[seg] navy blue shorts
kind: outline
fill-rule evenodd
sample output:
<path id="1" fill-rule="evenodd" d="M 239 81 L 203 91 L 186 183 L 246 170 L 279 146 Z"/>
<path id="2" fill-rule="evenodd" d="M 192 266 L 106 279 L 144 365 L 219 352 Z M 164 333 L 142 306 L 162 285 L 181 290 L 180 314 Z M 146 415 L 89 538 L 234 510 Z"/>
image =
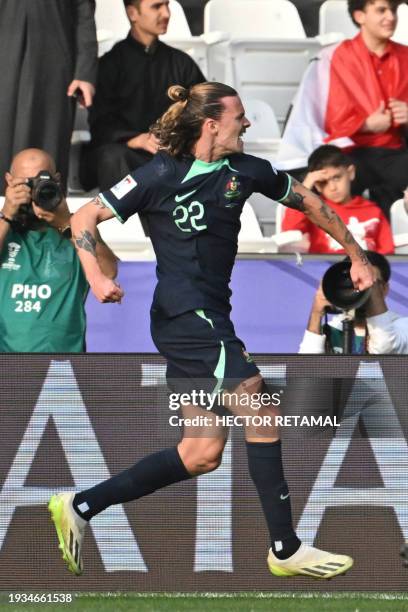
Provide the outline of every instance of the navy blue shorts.
<path id="1" fill-rule="evenodd" d="M 180 393 L 203 389 L 205 392 L 216 393 L 222 389 L 233 390 L 243 381 L 258 374 L 259 370 L 246 350 L 244 344 L 235 334 L 234 327 L 228 315 L 206 309 L 187 312 L 172 318 L 164 318 L 155 312 L 151 312 L 151 331 L 153 340 L 159 352 L 167 361 L 167 380 L 171 389 Z"/>

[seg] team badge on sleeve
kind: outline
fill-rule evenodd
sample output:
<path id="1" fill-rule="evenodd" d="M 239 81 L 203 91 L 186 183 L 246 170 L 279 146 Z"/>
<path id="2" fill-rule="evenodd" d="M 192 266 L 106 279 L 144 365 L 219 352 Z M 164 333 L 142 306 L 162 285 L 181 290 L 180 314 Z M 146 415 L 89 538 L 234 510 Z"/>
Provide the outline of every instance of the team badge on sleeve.
<path id="1" fill-rule="evenodd" d="M 128 175 L 118 183 L 111 188 L 111 191 L 115 197 L 119 200 L 121 199 L 137 186 L 137 182 L 133 178 L 131 175 Z"/>
<path id="2" fill-rule="evenodd" d="M 241 194 L 241 184 L 236 176 L 232 176 L 232 177 L 228 182 L 225 189 L 224 196 L 229 202 L 229 206 L 227 203 L 227 207 L 232 206 L 236 203 L 232 203 L 231 200 L 238 198 Z"/>

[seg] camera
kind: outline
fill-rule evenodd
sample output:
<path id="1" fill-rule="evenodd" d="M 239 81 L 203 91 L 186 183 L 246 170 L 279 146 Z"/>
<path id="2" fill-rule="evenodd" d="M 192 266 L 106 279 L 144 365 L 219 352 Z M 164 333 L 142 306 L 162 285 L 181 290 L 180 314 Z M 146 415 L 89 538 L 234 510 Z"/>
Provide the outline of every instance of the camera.
<path id="1" fill-rule="evenodd" d="M 368 299 L 370 294 L 370 288 L 360 292 L 355 290 L 350 275 L 351 261 L 342 261 L 332 265 L 325 273 L 323 277 L 322 284 L 323 293 L 328 301 L 340 310 L 345 311 L 360 309 Z"/>
<path id="2" fill-rule="evenodd" d="M 64 196 L 61 186 L 51 175 L 48 171 L 44 170 L 38 173 L 36 177 L 28 178 L 27 181 L 27 185 L 31 188 L 32 192 L 31 196 L 36 205 L 47 211 L 51 212 L 55 210 L 61 202 Z"/>

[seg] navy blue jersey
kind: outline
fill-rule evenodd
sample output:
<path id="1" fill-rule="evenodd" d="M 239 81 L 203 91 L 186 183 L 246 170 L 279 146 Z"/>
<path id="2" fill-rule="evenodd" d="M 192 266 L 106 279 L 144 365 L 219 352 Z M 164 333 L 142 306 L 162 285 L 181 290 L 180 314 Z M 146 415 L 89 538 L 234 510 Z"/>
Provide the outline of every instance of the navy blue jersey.
<path id="1" fill-rule="evenodd" d="M 229 288 L 231 273 L 237 251 L 238 236 L 240 229 L 240 217 L 244 203 L 254 191 L 278 201 L 285 198 L 290 188 L 290 178 L 287 174 L 276 171 L 268 161 L 244 154 L 234 154 L 227 158 L 208 163 L 189 157 L 180 160 L 160 151 L 152 161 L 133 172 L 108 191 L 100 194 L 101 199 L 114 213 L 122 223 L 135 213 L 140 213 L 147 221 L 150 235 L 157 259 L 157 273 L 158 283 L 155 291 L 152 308 L 170 317 L 192 310 L 203 308 L 229 313 L 231 292 Z"/>

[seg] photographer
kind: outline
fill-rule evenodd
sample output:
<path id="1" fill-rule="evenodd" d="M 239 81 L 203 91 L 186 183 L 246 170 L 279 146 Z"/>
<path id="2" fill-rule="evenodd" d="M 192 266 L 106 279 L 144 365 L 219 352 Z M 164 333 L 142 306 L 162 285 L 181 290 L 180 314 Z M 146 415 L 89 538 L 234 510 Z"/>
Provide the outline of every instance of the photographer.
<path id="1" fill-rule="evenodd" d="M 389 290 L 389 281 L 391 274 L 390 264 L 384 256 L 371 251 L 366 251 L 367 256 L 377 275 L 377 280 L 371 289 L 370 295 L 366 303 L 362 307 L 355 310 L 353 325 L 354 336 L 353 340 L 352 353 L 359 354 L 408 354 L 408 318 L 389 311 L 385 300 Z M 328 323 L 323 322 L 332 306 L 326 298 L 320 283 L 314 299 L 307 327 L 299 349 L 299 353 L 311 353 L 315 354 L 330 353 L 341 353 L 343 344 L 343 322 L 346 314 L 338 314 Z"/>
<path id="2" fill-rule="evenodd" d="M 7 186 L 4 206 L 0 213 L 0 352 L 80 352 L 85 350 L 86 319 L 84 305 L 89 288 L 71 240 L 70 215 L 53 159 L 44 151 L 37 149 L 27 149 L 14 156 L 10 171 L 5 175 Z M 96 251 L 99 262 L 105 274 L 111 278 L 116 277 L 116 257 L 97 235 Z"/>

